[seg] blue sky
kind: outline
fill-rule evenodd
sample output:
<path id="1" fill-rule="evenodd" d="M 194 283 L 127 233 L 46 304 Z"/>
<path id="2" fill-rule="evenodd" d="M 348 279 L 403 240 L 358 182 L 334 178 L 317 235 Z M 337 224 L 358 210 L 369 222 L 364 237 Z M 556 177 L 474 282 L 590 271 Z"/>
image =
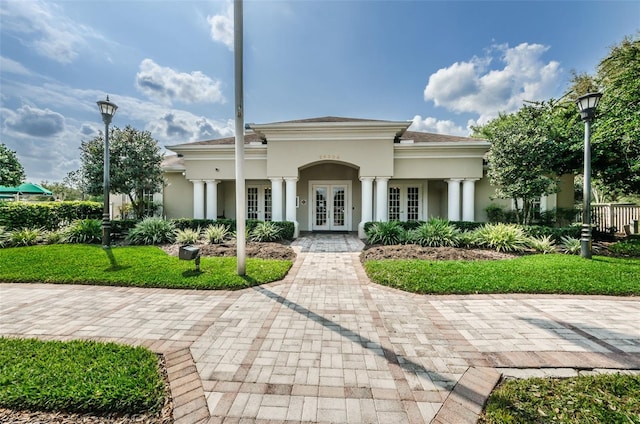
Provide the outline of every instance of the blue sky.
<path id="1" fill-rule="evenodd" d="M 567 88 L 571 70 L 593 73 L 598 62 L 608 54 L 609 47 L 640 30 L 640 2 L 634 1 L 245 1 L 244 6 L 245 121 L 261 123 L 324 116 L 336 116 L 413 121 L 412 130 L 467 135 L 470 125 L 486 122 L 501 112 L 515 111 L 526 101 L 560 97 Z M 104 129 L 95 101 L 108 95 L 119 107 L 111 125 L 149 130 L 162 146 L 234 135 L 233 5 L 230 1 L 55 1 L 0 0 L 0 141 L 16 152 L 30 182 L 61 181 L 68 172 L 80 168 L 79 145 Z"/>

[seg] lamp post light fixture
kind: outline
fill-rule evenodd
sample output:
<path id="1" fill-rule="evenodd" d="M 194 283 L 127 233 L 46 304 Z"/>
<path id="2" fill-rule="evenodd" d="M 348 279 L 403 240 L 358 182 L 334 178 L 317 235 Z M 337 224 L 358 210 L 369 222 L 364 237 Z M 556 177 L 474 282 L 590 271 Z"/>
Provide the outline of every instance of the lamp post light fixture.
<path id="1" fill-rule="evenodd" d="M 104 173 L 103 177 L 104 189 L 103 193 L 104 199 L 102 226 L 102 243 L 103 247 L 110 247 L 110 220 L 109 199 L 110 185 L 109 170 L 110 166 L 109 153 L 109 125 L 117 109 L 117 105 L 109 101 L 109 97 L 107 96 L 105 101 L 99 101 L 97 102 L 105 127 L 104 160 Z"/>
<path id="2" fill-rule="evenodd" d="M 595 116 L 596 108 L 603 93 L 595 93 L 589 93 L 579 97 L 576 101 L 581 117 L 585 123 L 584 154 L 584 171 L 583 194 L 583 214 L 581 236 L 581 256 L 587 259 L 591 259 L 592 255 L 591 225 L 591 157 L 590 134 L 590 125 Z"/>

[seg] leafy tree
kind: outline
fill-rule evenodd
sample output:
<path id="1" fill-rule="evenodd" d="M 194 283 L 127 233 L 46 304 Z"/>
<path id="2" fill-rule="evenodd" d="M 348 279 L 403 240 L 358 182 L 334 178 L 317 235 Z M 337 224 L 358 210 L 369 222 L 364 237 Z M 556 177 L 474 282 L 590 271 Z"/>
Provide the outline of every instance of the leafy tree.
<path id="1" fill-rule="evenodd" d="M 552 100 L 548 102 L 526 104 L 517 112 L 510 114 L 503 114 L 481 127 L 474 128 L 475 135 L 485 138 L 490 141 L 492 145 L 487 156 L 488 164 L 488 178 L 496 188 L 496 197 L 515 200 L 516 218 L 520 223 L 529 223 L 533 218 L 533 202 L 541 197 L 558 191 L 558 176 L 568 172 L 573 172 L 579 164 L 580 152 L 575 140 L 575 126 L 566 125 L 566 118 L 571 112 L 574 116 L 576 111 L 570 112 L 565 103 Z"/>
<path id="2" fill-rule="evenodd" d="M 161 167 L 163 155 L 156 141 L 148 131 L 140 131 L 128 126 L 124 130 L 115 127 L 111 130 L 109 139 L 110 163 L 110 192 L 127 194 L 131 202 L 134 213 L 137 218 L 143 218 L 146 205 L 143 193 L 158 192 L 164 184 Z M 86 189 L 89 194 L 97 195 L 103 193 L 104 145 L 104 139 L 102 133 L 89 141 L 84 141 L 81 145 L 82 177 L 86 183 Z"/>
<path id="3" fill-rule="evenodd" d="M 81 192 L 74 188 L 69 186 L 64 182 L 50 182 L 44 179 L 39 185 L 53 192 L 55 198 L 66 201 L 79 200 L 81 199 Z"/>
<path id="4" fill-rule="evenodd" d="M 594 120 L 593 131 L 593 167 L 596 178 L 610 191 L 629 195 L 640 194 L 640 34 L 633 38 L 627 37 L 618 45 L 612 47 L 610 53 L 599 64 L 596 78 L 603 91 L 603 96 L 598 107 L 598 117 Z"/>
<path id="5" fill-rule="evenodd" d="M 4 143 L 0 143 L 0 186 L 18 186 L 25 180 L 25 174 L 23 166 L 19 162 L 15 151 L 10 150 Z"/>

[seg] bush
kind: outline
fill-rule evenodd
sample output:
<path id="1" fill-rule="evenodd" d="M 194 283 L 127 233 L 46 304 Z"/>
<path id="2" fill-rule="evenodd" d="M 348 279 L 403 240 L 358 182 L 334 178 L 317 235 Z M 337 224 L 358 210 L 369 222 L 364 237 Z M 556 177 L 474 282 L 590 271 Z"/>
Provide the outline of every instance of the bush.
<path id="1" fill-rule="evenodd" d="M 485 213 L 486 211 L 488 221 L 491 223 L 498 223 L 506 221 L 506 217 L 505 212 L 502 207 L 495 204 L 491 204 L 485 208 Z"/>
<path id="2" fill-rule="evenodd" d="M 392 245 L 404 243 L 408 237 L 407 231 L 402 227 L 398 221 L 391 221 L 387 222 L 376 222 L 370 226 L 366 234 L 368 244 L 375 244 Z"/>
<path id="3" fill-rule="evenodd" d="M 42 236 L 42 240 L 43 240 L 45 244 L 58 244 L 62 242 L 63 242 L 63 235 L 61 231 L 53 230 L 55 231 L 46 231 Z"/>
<path id="4" fill-rule="evenodd" d="M 561 238 L 561 251 L 566 254 L 576 255 L 581 252 L 581 242 L 579 238 L 570 237 L 566 236 Z"/>
<path id="5" fill-rule="evenodd" d="M 129 233 L 127 240 L 132 244 L 145 245 L 149 245 L 167 243 L 173 243 L 175 239 L 175 227 L 173 222 L 159 218 L 149 217 L 138 223 Z"/>
<path id="6" fill-rule="evenodd" d="M 476 231 L 464 231 L 458 234 L 458 246 L 467 248 L 471 248 L 479 246 L 479 242 L 478 237 Z"/>
<path id="7" fill-rule="evenodd" d="M 555 241 L 553 240 L 551 236 L 543 236 L 545 237 L 537 238 L 533 237 L 529 239 L 529 244 L 533 249 L 542 254 L 553 253 L 556 251 L 555 245 Z"/>
<path id="8" fill-rule="evenodd" d="M 123 220 L 111 220 L 111 232 L 112 238 L 125 238 L 129 231 L 134 228 L 138 221 L 131 219 L 127 219 Z"/>
<path id="9" fill-rule="evenodd" d="M 188 228 L 194 230 L 207 227 L 209 225 L 216 224 L 221 221 L 217 221 L 205 219 L 199 219 L 181 218 L 179 219 L 172 219 L 171 221 L 174 226 L 176 230 L 184 230 Z M 228 221 L 233 221 L 231 220 L 225 220 Z"/>
<path id="10" fill-rule="evenodd" d="M 87 244 L 98 243 L 101 241 L 102 233 L 102 221 L 95 219 L 75 220 L 73 223 L 62 230 L 62 240 L 67 243 L 83 243 Z"/>
<path id="11" fill-rule="evenodd" d="M 498 251 L 512 252 L 513 251 L 523 251 L 527 246 L 529 241 L 521 227 L 514 224 L 509 224 L 497 223 L 495 224 L 487 224 L 477 230 L 476 233 L 480 245 L 495 249 Z"/>
<path id="12" fill-rule="evenodd" d="M 273 224 L 280 228 L 280 234 L 282 239 L 287 240 L 292 240 L 294 236 L 295 228 L 295 226 L 293 222 L 289 221 L 282 221 L 280 222 L 273 222 Z"/>
<path id="13" fill-rule="evenodd" d="M 631 257 L 640 257 L 640 239 L 629 239 L 631 240 L 626 240 L 615 243 L 609 246 L 609 251 L 616 256 Z"/>
<path id="14" fill-rule="evenodd" d="M 433 247 L 446 246 L 456 247 L 458 244 L 458 238 L 461 231 L 446 220 L 439 218 L 431 218 L 429 221 L 423 224 L 416 229 L 411 231 L 411 241 L 420 245 Z"/>
<path id="15" fill-rule="evenodd" d="M 535 225 L 531 225 L 529 226 L 522 226 L 524 233 L 529 237 L 539 238 L 549 236 L 557 243 L 560 243 L 563 237 L 579 238 L 580 236 L 581 229 L 579 225 L 575 225 L 566 227 L 559 227 L 561 228 L 554 227 Z"/>
<path id="16" fill-rule="evenodd" d="M 35 228 L 32 229 L 24 228 L 23 229 L 15 230 L 9 233 L 8 238 L 8 244 L 11 246 L 29 246 L 37 244 L 40 240 L 43 230 Z"/>
<path id="17" fill-rule="evenodd" d="M 212 224 L 205 228 L 204 233 L 204 237 L 207 242 L 214 244 L 220 244 L 224 242 L 229 236 L 230 232 L 227 226 L 223 224 L 219 224 L 215 225 Z"/>
<path id="18" fill-rule="evenodd" d="M 41 228 L 49 230 L 53 230 L 58 229 L 78 219 L 100 219 L 102 215 L 103 204 L 97 202 L 79 201 L 71 201 L 69 202 L 40 202 L 36 203 L 20 202 L 0 202 L 0 226 L 4 226 L 9 230 L 24 228 Z"/>
<path id="19" fill-rule="evenodd" d="M 199 227 L 196 229 L 187 228 L 183 230 L 176 230 L 176 242 L 182 244 L 194 244 L 199 240 L 201 232 Z"/>
<path id="20" fill-rule="evenodd" d="M 462 232 L 467 231 L 472 231 L 477 229 L 483 225 L 485 225 L 481 222 L 469 221 L 450 221 L 449 223 L 458 229 Z"/>
<path id="21" fill-rule="evenodd" d="M 10 234 L 6 229 L 4 226 L 0 226 L 0 248 L 4 247 L 7 243 L 8 245 L 8 239 Z"/>
<path id="22" fill-rule="evenodd" d="M 281 229 L 272 222 L 258 222 L 253 228 L 250 233 L 250 238 L 252 241 L 263 242 L 271 242 L 276 241 L 281 239 L 280 232 L 281 234 Z"/>

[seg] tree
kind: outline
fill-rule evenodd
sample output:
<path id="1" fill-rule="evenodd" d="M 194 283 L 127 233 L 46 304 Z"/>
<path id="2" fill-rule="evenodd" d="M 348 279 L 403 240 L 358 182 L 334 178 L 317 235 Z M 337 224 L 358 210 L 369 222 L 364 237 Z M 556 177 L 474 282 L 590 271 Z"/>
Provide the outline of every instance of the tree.
<path id="1" fill-rule="evenodd" d="M 604 93 L 598 108 L 598 115 L 594 121 L 592 138 L 593 144 L 593 168 L 596 178 L 610 191 L 627 195 L 640 194 L 640 34 L 633 38 L 627 37 L 618 45 L 612 47 L 610 53 L 599 63 L 596 79 Z"/>
<path id="2" fill-rule="evenodd" d="M 111 130 L 109 139 L 110 149 L 110 192 L 128 194 L 135 216 L 141 219 L 145 214 L 145 209 L 148 205 L 144 198 L 144 193 L 152 193 L 160 191 L 164 183 L 161 166 L 163 155 L 156 141 L 148 131 L 140 131 L 128 126 L 124 130 L 115 127 Z M 104 145 L 104 139 L 102 133 L 89 141 L 81 142 L 82 180 L 86 181 L 86 189 L 89 194 L 98 195 L 103 193 Z"/>
<path id="3" fill-rule="evenodd" d="M 80 191 L 68 185 L 63 181 L 62 183 L 58 182 L 50 182 L 44 179 L 39 185 L 53 192 L 55 198 L 61 200 L 69 201 L 81 199 L 81 195 Z"/>
<path id="4" fill-rule="evenodd" d="M 10 150 L 5 144 L 0 143 L 0 186 L 19 186 L 26 178 L 23 166 L 19 162 L 15 151 Z"/>
<path id="5" fill-rule="evenodd" d="M 580 152 L 575 139 L 575 127 L 564 125 L 566 116 L 570 113 L 565 103 L 552 100 L 547 102 L 526 104 L 517 112 L 510 114 L 503 114 L 483 126 L 474 128 L 475 135 L 485 138 L 492 144 L 487 156 L 489 181 L 496 187 L 496 198 L 514 199 L 517 221 L 523 223 L 530 223 L 533 217 L 533 202 L 541 197 L 558 191 L 559 174 L 573 172 L 578 165 Z"/>

